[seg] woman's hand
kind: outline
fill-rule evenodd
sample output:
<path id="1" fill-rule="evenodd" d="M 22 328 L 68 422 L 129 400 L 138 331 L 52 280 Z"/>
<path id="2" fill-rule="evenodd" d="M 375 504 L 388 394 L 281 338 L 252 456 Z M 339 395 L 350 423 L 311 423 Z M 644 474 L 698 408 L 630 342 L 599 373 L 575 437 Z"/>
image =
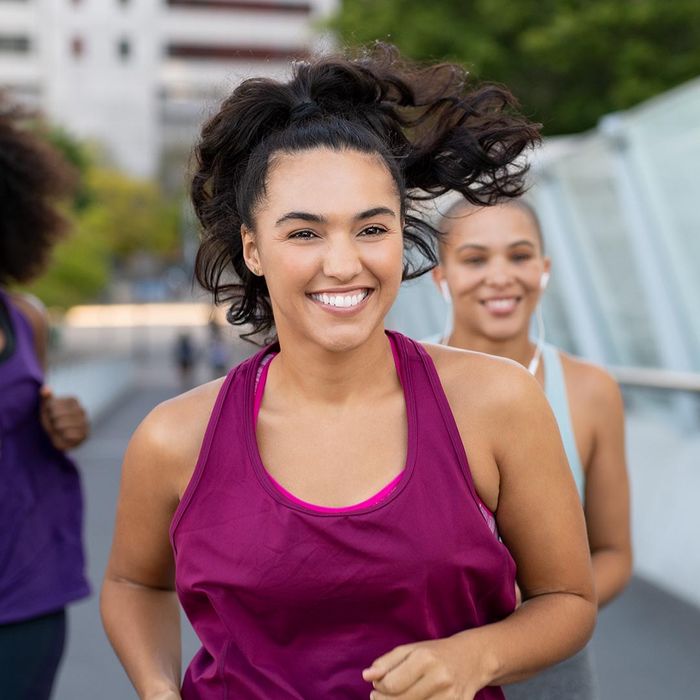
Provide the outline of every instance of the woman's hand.
<path id="1" fill-rule="evenodd" d="M 369 697 L 373 700 L 472 700 L 477 692 L 489 682 L 483 669 L 484 663 L 470 647 L 468 633 L 462 633 L 454 637 L 398 646 L 390 652 L 374 661 L 371 667 L 363 671 L 363 679 L 373 683 L 374 689 Z"/>
<path id="2" fill-rule="evenodd" d="M 40 389 L 40 420 L 53 445 L 59 450 L 64 451 L 77 447 L 86 439 L 89 431 L 89 424 L 86 413 L 76 397 L 55 397 L 50 389 L 45 386 Z"/>

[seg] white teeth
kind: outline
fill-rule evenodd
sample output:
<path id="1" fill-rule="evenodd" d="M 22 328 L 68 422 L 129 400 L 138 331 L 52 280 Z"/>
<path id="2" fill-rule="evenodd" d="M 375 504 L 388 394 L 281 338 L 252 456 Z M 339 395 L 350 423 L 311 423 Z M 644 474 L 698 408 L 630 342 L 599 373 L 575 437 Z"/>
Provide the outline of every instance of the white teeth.
<path id="1" fill-rule="evenodd" d="M 364 290 L 361 292 L 356 294 L 344 295 L 338 294 L 334 295 L 330 295 L 326 293 L 314 294 L 311 295 L 313 299 L 327 305 L 339 308 L 348 308 L 356 306 L 364 300 L 368 296 L 369 292 L 368 290 Z"/>
<path id="2" fill-rule="evenodd" d="M 486 305 L 491 308 L 498 311 L 505 311 L 511 309 L 515 306 L 515 299 L 493 299 L 487 301 Z"/>

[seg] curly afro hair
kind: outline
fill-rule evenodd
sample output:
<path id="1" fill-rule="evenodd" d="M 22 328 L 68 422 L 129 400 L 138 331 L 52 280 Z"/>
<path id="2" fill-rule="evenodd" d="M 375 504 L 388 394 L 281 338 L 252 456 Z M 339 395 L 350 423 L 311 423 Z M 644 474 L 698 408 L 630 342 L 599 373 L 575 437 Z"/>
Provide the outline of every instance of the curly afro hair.
<path id="1" fill-rule="evenodd" d="M 52 247 L 66 233 L 67 221 L 57 205 L 59 200 L 70 195 L 74 190 L 76 179 L 74 171 L 54 148 L 24 126 L 25 116 L 19 109 L 10 107 L 0 94 L 0 285 L 28 282 L 42 272 L 48 261 Z"/>

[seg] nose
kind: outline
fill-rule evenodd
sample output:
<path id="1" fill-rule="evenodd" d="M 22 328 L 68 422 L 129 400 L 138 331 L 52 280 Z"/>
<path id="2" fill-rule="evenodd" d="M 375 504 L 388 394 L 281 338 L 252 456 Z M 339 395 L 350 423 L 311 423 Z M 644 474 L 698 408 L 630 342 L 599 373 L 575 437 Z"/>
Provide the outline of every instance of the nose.
<path id="1" fill-rule="evenodd" d="M 356 245 L 353 241 L 344 236 L 330 236 L 324 253 L 323 266 L 323 272 L 326 277 L 335 279 L 342 283 L 347 283 L 356 277 L 362 271 L 363 267 L 360 255 Z"/>
<path id="2" fill-rule="evenodd" d="M 492 261 L 487 270 L 485 276 L 484 281 L 491 286 L 499 288 L 507 287 L 514 279 L 511 268 L 506 261 Z"/>

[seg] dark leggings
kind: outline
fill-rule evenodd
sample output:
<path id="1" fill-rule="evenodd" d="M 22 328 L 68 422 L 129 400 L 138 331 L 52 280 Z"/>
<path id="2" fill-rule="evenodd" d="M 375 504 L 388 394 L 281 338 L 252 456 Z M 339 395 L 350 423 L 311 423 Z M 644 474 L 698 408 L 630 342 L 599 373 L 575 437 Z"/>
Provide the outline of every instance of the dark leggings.
<path id="1" fill-rule="evenodd" d="M 5 700 L 48 700 L 63 651 L 66 631 L 66 623 L 65 610 L 17 623 L 0 624 L 0 666 L 2 670 L 0 678 L 0 696 Z"/>

